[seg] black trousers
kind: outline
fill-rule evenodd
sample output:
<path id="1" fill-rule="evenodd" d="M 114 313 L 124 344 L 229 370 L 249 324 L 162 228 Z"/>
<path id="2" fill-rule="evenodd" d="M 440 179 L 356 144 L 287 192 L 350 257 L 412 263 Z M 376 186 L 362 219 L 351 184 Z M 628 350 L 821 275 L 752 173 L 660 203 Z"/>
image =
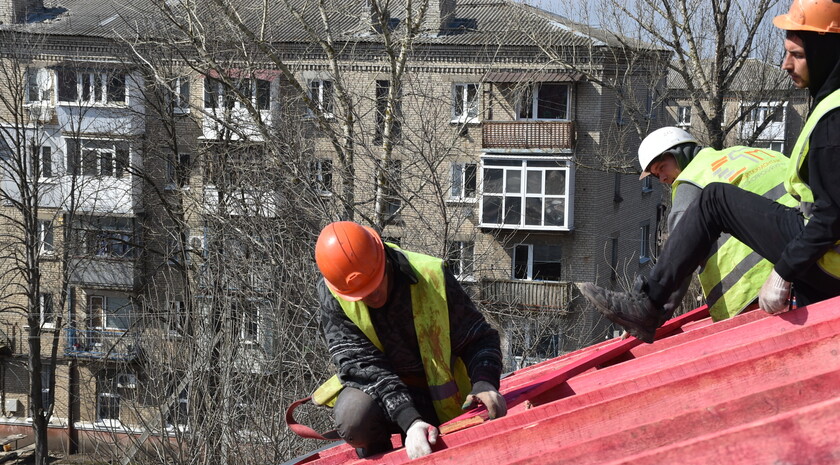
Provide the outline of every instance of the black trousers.
<path id="1" fill-rule="evenodd" d="M 389 420 L 385 413 L 371 397 L 362 391 L 354 388 L 345 387 L 339 394 L 334 407 L 334 416 L 338 435 L 354 448 L 368 448 L 380 446 L 386 443 L 390 444 L 390 438 L 392 434 L 402 433 L 400 427 Z"/>
<path id="2" fill-rule="evenodd" d="M 787 245 L 802 231 L 805 225 L 804 218 L 798 209 L 787 207 L 768 199 L 726 183 L 711 183 L 704 188 L 699 198 L 689 207 L 668 239 L 661 254 L 648 279 L 647 296 L 660 307 L 666 303 L 670 295 L 705 259 L 721 233 L 728 233 L 735 237 L 772 263 L 776 263 Z M 816 266 L 812 266 L 793 283 L 798 305 L 805 305 L 840 295 L 840 281 L 829 275 Z"/>

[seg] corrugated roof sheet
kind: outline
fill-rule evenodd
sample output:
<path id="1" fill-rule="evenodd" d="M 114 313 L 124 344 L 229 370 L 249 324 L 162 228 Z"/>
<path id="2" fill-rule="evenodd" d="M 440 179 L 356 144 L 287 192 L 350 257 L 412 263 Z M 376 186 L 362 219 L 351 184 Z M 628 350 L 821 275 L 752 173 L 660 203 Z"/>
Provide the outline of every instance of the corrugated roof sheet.
<path id="1" fill-rule="evenodd" d="M 840 303 L 840 297 L 773 317 L 757 309 L 713 325 L 704 307 L 671 321 L 658 331 L 659 340 L 648 346 L 633 338 L 608 341 L 513 373 L 502 381 L 502 391 L 509 403 L 509 414 L 503 418 L 485 422 L 477 409 L 440 427 L 445 433 L 431 455 L 410 462 L 403 448 L 368 459 L 358 459 L 348 445 L 340 444 L 296 461 L 301 464 L 430 464 L 455 463 L 462 465 L 567 463 L 571 464 L 671 464 L 840 463 Z M 393 437 L 394 444 L 401 447 L 398 435 Z"/>
<path id="2" fill-rule="evenodd" d="M 471 0 L 457 2 L 455 18 L 443 32 L 431 31 L 418 38 L 417 43 L 450 45 L 501 46 L 531 46 L 535 44 L 596 47 L 600 45 L 619 46 L 633 41 L 624 37 L 618 41 L 613 33 L 574 22 L 564 17 L 519 2 L 508 0 Z M 60 6 L 48 10 L 46 14 L 33 17 L 37 21 L 26 24 L 2 26 L 6 28 L 60 35 L 100 37 L 109 38 L 141 36 L 154 37 L 160 34 L 172 25 L 162 20 L 160 11 L 147 0 L 63 0 Z M 236 11 L 247 24 L 262 32 L 267 39 L 276 43 L 308 43 L 312 41 L 310 34 L 286 8 L 284 2 L 252 3 L 241 2 Z M 363 0 L 325 0 L 330 12 L 330 26 L 336 37 L 359 42 L 381 40 L 366 27 L 368 15 Z M 229 34 L 231 28 L 223 19 L 223 15 L 206 1 L 197 12 L 209 37 L 213 37 L 215 29 Z M 291 0 L 290 2 L 314 31 L 323 32 L 324 28 L 314 0 Z M 176 17 L 182 14 L 179 1 L 166 2 Z M 404 14 L 394 7 L 393 17 L 404 21 Z M 265 18 L 265 27 L 256 27 Z M 650 46 L 638 43 L 637 47 L 646 48 Z M 262 5 L 267 5 L 269 9 L 263 12 Z"/>
<path id="3" fill-rule="evenodd" d="M 737 92 L 750 92 L 772 90 L 789 90 L 793 88 L 792 82 L 788 77 L 786 72 L 781 69 L 779 65 L 767 63 L 756 59 L 748 59 L 733 80 L 729 90 Z M 672 89 L 687 89 L 687 85 L 683 76 L 671 68 L 667 78 L 667 88 Z M 710 75 L 712 63 L 711 61 L 703 61 L 704 74 Z"/>

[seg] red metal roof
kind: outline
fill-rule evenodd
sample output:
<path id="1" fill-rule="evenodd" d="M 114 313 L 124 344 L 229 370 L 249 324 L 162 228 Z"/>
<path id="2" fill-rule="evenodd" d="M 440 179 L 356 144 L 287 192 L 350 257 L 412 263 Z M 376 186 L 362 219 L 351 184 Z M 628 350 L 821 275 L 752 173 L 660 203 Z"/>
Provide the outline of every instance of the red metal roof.
<path id="1" fill-rule="evenodd" d="M 487 422 L 484 409 L 476 409 L 441 426 L 443 434 L 431 455 L 411 461 L 401 447 L 399 436 L 392 437 L 397 450 L 367 459 L 359 459 L 346 443 L 324 450 L 297 463 L 302 464 L 443 464 L 474 465 L 563 463 L 568 464 L 708 464 L 717 461 L 729 464 L 781 463 L 840 463 L 840 297 L 775 316 L 757 310 L 712 324 L 704 307 L 670 321 L 658 331 L 658 341 L 647 346 L 634 338 L 607 341 L 516 372 L 502 380 L 501 390 L 509 404 L 508 416 Z"/>

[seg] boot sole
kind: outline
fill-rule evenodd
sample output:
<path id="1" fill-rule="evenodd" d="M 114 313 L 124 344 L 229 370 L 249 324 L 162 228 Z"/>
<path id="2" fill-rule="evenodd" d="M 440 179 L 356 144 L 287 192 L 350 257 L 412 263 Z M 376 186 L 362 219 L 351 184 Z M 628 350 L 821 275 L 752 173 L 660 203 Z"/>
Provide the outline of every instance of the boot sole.
<path id="1" fill-rule="evenodd" d="M 655 329 L 652 331 L 640 328 L 638 323 L 626 319 L 622 317 L 609 306 L 603 303 L 597 294 L 601 294 L 597 290 L 597 286 L 591 283 L 580 283 L 577 287 L 586 299 L 605 317 L 611 321 L 624 327 L 629 334 L 646 343 L 652 343 L 655 338 Z"/>

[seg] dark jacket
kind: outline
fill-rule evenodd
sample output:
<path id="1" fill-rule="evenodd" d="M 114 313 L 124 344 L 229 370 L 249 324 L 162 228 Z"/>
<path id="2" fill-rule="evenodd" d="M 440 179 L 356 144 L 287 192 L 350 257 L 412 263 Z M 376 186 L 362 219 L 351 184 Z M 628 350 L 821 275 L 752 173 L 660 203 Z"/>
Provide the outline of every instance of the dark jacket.
<path id="1" fill-rule="evenodd" d="M 432 424 L 439 424 L 428 390 L 412 316 L 410 287 L 417 279 L 405 256 L 398 251 L 386 247 L 387 266 L 391 267 L 392 282 L 387 303 L 382 308 L 370 309 L 371 321 L 384 348 L 384 353 L 378 350 L 348 318 L 322 279 L 317 287 L 321 310 L 321 325 L 333 363 L 338 367 L 339 377 L 344 385 L 362 390 L 372 397 L 395 423 L 405 432 L 415 419 L 421 419 Z M 498 332 L 489 325 L 449 270 L 444 266 L 449 312 L 452 352 L 463 359 L 473 384 L 478 381 L 486 381 L 498 388 L 502 365 L 502 359 Z"/>
<path id="2" fill-rule="evenodd" d="M 811 218 L 800 235 L 788 244 L 775 266 L 777 273 L 786 280 L 793 281 L 816 262 L 840 237 L 840 152 L 840 111 L 835 109 L 823 117 L 816 125 L 811 135 L 807 161 L 803 166 L 800 176 L 811 188 L 815 201 Z M 834 33 L 820 34 L 797 31 L 797 35 L 802 36 L 809 73 L 809 91 L 814 100 L 814 106 L 840 86 L 840 34 Z"/>

